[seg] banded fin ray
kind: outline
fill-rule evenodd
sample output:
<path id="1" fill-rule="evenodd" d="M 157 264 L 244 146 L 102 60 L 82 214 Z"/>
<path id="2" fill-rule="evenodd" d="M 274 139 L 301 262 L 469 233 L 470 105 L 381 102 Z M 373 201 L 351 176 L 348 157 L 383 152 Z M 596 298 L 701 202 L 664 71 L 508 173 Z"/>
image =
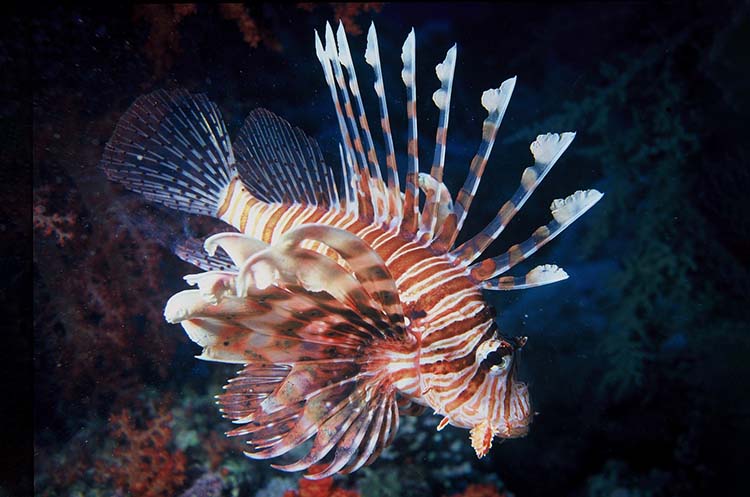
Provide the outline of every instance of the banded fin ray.
<path id="1" fill-rule="evenodd" d="M 433 93 L 433 102 L 439 110 L 439 118 L 435 141 L 435 149 L 432 167 L 429 176 L 438 186 L 437 190 L 443 188 L 447 191 L 442 181 L 446 150 L 450 105 L 456 62 L 457 45 L 454 44 L 452 48 L 448 50 L 444 61 L 436 66 L 435 71 L 438 78 L 441 83 L 441 87 Z M 420 230 L 427 241 L 433 239 L 436 225 L 438 225 L 438 209 L 444 202 L 440 195 L 426 197 L 420 225 Z M 420 174 L 420 187 L 422 184 L 422 174 Z"/>
<path id="2" fill-rule="evenodd" d="M 175 209 L 195 214 L 215 216 L 225 190 L 236 173 L 232 145 L 217 106 L 202 94 L 193 95 L 184 90 L 158 90 L 136 99 L 121 118 L 105 148 L 100 166 L 111 180 L 121 183 L 128 189 L 141 194 L 148 199 Z"/>
<path id="3" fill-rule="evenodd" d="M 504 276 L 482 282 L 480 286 L 484 289 L 489 290 L 516 290 L 532 288 L 562 281 L 569 277 L 567 273 L 561 268 L 553 264 L 545 264 L 534 268 L 522 277 Z"/>
<path id="4" fill-rule="evenodd" d="M 340 206 L 339 197 L 331 171 L 325 164 L 317 142 L 298 128 L 294 128 L 284 119 L 265 109 L 255 109 L 247 117 L 235 140 L 235 151 L 237 158 L 237 168 L 244 185 L 253 196 L 265 202 L 298 203 L 336 209 Z"/>
<path id="5" fill-rule="evenodd" d="M 364 137 L 364 156 L 368 165 L 371 179 L 371 191 L 374 214 L 374 222 L 382 224 L 389 220 L 388 215 L 392 210 L 389 204 L 389 197 L 386 190 L 386 186 L 383 181 L 371 133 L 363 104 L 355 70 L 343 24 L 340 21 L 336 36 L 338 47 L 338 57 L 340 62 L 346 70 L 348 76 L 349 88 L 356 104 L 358 118 L 356 122 L 351 122 L 355 133 L 355 149 L 358 142 L 361 146 L 362 141 L 358 136 L 356 124 L 358 123 Z M 346 114 L 350 114 L 348 106 Z"/>
<path id="6" fill-rule="evenodd" d="M 504 203 L 495 217 L 484 230 L 451 252 L 453 256 L 462 260 L 464 264 L 470 264 L 499 236 L 507 225 L 522 207 L 534 191 L 572 142 L 575 137 L 574 131 L 560 134 L 554 133 L 540 134 L 530 146 L 534 159 L 534 164 L 523 171 L 521 183 L 512 198 Z"/>
<path id="7" fill-rule="evenodd" d="M 365 60 L 373 69 L 375 77 L 374 86 L 375 92 L 378 97 L 381 127 L 386 148 L 386 158 L 389 204 L 389 214 L 391 227 L 400 226 L 403 215 L 403 206 L 400 189 L 398 171 L 386 97 L 376 31 L 372 21 L 367 34 L 367 46 L 365 54 Z"/>
<path id="8" fill-rule="evenodd" d="M 327 86 L 328 86 L 335 109 L 342 141 L 342 167 L 345 173 L 349 169 L 349 181 L 355 186 L 352 190 L 357 199 L 357 216 L 367 220 L 373 220 L 373 207 L 370 192 L 369 173 L 365 165 L 358 157 L 364 157 L 355 148 L 356 138 L 350 134 L 347 122 L 339 95 L 339 87 L 341 91 L 341 97 L 344 101 L 344 106 L 348 105 L 348 110 L 351 111 L 351 107 L 341 73 L 340 62 L 337 54 L 335 40 L 329 23 L 327 23 L 325 34 L 325 48 L 316 29 L 315 34 L 315 40 L 316 54 L 323 70 Z M 351 210 L 348 206 L 346 210 Z"/>
<path id="9" fill-rule="evenodd" d="M 236 267 L 231 257 L 225 254 L 207 254 L 204 250 L 204 246 L 203 242 L 193 237 L 188 237 L 176 243 L 173 249 L 174 254 L 182 260 L 190 264 L 206 271 L 221 271 L 230 269 Z"/>
<path id="10" fill-rule="evenodd" d="M 416 74 L 415 35 L 413 27 L 402 46 L 401 58 L 403 63 L 401 78 L 407 90 L 407 98 L 408 138 L 407 150 L 408 160 L 405 182 L 403 219 L 400 230 L 413 237 L 417 232 L 419 217 L 419 199 L 418 178 L 419 172 L 418 139 L 416 97 Z"/>
<path id="11" fill-rule="evenodd" d="M 594 189 L 583 191 L 578 191 L 564 199 L 557 199 L 553 201 L 550 208 L 554 219 L 547 224 L 536 229 L 529 239 L 519 244 L 514 245 L 504 253 L 498 256 L 484 260 L 469 267 L 471 277 L 479 282 L 484 281 L 502 274 L 517 264 L 525 260 L 569 226 L 602 198 L 603 194 Z"/>
<path id="12" fill-rule="evenodd" d="M 471 163 L 469 172 L 463 186 L 458 193 L 454 205 L 454 212 L 456 216 L 455 226 L 444 225 L 439 235 L 441 246 L 452 247 L 463 225 L 480 182 L 494 144 L 497 132 L 504 116 L 516 83 L 516 76 L 503 82 L 499 88 L 485 91 L 482 96 L 481 103 L 487 111 L 488 115 L 483 122 L 481 143 Z"/>

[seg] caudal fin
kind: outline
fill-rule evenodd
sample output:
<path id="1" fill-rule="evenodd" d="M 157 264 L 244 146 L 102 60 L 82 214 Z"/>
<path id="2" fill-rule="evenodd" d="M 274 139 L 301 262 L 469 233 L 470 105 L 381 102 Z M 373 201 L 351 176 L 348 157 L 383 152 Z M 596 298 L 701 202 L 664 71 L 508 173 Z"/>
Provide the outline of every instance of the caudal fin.
<path id="1" fill-rule="evenodd" d="M 185 212 L 215 216 L 226 189 L 235 175 L 235 161 L 229 136 L 218 109 L 205 95 L 193 95 L 184 90 L 169 91 L 159 90 L 138 98 L 120 119 L 111 138 L 107 144 L 100 165 L 110 179 L 122 184 L 128 189 L 142 194 L 148 199 Z"/>

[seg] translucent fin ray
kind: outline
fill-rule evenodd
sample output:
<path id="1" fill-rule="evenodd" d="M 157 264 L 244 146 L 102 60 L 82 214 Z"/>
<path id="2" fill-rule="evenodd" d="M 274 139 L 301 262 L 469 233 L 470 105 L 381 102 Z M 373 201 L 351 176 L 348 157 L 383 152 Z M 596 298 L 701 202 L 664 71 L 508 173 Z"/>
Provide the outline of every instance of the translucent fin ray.
<path id="1" fill-rule="evenodd" d="M 602 198 L 602 194 L 594 189 L 584 191 L 578 191 L 564 199 L 557 199 L 552 203 L 551 208 L 553 219 L 550 223 L 537 229 L 530 238 L 520 244 L 514 245 L 507 251 L 499 256 L 491 258 L 470 266 L 470 276 L 479 282 L 487 280 L 503 273 L 517 264 L 525 260 L 560 233 L 582 215 Z"/>
<path id="2" fill-rule="evenodd" d="M 488 112 L 488 117 L 483 121 L 482 140 L 478 150 L 471 162 L 470 170 L 464 183 L 456 198 L 454 205 L 454 211 L 456 215 L 456 226 L 452 231 L 442 230 L 439 236 L 445 246 L 451 247 L 455 241 L 462 227 L 479 184 L 494 144 L 496 134 L 504 116 L 517 79 L 513 77 L 503 82 L 499 88 L 485 91 L 482 96 L 482 105 Z"/>
<path id="3" fill-rule="evenodd" d="M 215 216 L 225 191 L 235 174 L 235 159 L 225 125 L 215 104 L 209 101 L 205 95 L 193 95 L 183 90 L 170 91 L 159 90 L 138 98 L 120 119 L 104 151 L 100 165 L 110 179 L 120 183 L 130 190 L 140 193 L 148 199 L 185 212 Z"/>
<path id="4" fill-rule="evenodd" d="M 228 256 L 224 254 L 205 254 L 203 242 L 193 237 L 189 237 L 177 242 L 173 248 L 173 253 L 182 260 L 190 264 L 206 271 L 222 271 L 235 267 L 234 261 Z"/>
<path id="5" fill-rule="evenodd" d="M 461 259 L 464 264 L 470 264 L 499 236 L 514 216 L 523 206 L 534 191 L 572 142 L 576 134 L 568 131 L 567 133 L 557 134 L 548 133 L 544 135 L 539 135 L 530 147 L 534 160 L 534 165 L 526 168 L 523 172 L 520 185 L 513 197 L 503 205 L 491 223 L 481 232 L 451 252 L 454 257 Z"/>
<path id="6" fill-rule="evenodd" d="M 505 276 L 489 280 L 482 282 L 480 286 L 484 289 L 489 290 L 518 290 L 532 288 L 562 281 L 570 277 L 563 269 L 551 264 L 545 264 L 547 265 L 537 266 L 522 277 Z"/>
<path id="7" fill-rule="evenodd" d="M 400 189 L 397 165 L 389 117 L 378 44 L 376 30 L 372 22 L 368 31 L 365 58 L 367 63 L 373 68 L 375 76 L 374 88 L 378 98 L 380 114 L 381 126 L 386 148 L 386 157 L 389 205 L 389 213 L 392 225 L 400 225 L 403 215 L 403 207 Z"/>
<path id="8" fill-rule="evenodd" d="M 317 143 L 298 128 L 294 128 L 285 120 L 265 109 L 256 109 L 249 114 L 235 141 L 235 150 L 237 157 L 237 167 L 244 184 L 250 193 L 257 198 L 266 202 L 298 203 L 336 209 L 341 205 L 331 170 L 326 166 Z"/>

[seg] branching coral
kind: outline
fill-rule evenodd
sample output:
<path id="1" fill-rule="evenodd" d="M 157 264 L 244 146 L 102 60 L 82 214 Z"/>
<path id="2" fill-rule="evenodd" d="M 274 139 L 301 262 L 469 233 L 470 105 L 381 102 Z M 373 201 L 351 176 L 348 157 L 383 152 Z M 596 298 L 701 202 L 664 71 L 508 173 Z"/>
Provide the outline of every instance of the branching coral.
<path id="1" fill-rule="evenodd" d="M 153 65 L 155 79 L 162 79 L 174 63 L 177 56 L 181 53 L 180 42 L 181 37 L 179 27 L 185 17 L 198 13 L 198 8 L 196 4 L 142 4 L 134 7 L 134 21 L 144 21 L 150 25 L 148 38 L 144 47 L 144 53 Z M 244 41 L 255 49 L 262 43 L 273 50 L 280 50 L 281 46 L 271 32 L 260 24 L 242 3 L 220 3 L 217 8 L 224 19 L 235 21 Z"/>
<path id="2" fill-rule="evenodd" d="M 73 238 L 72 226 L 76 223 L 74 214 L 70 213 L 63 215 L 56 213 L 47 213 L 45 205 L 39 203 L 34 205 L 33 212 L 33 222 L 34 228 L 40 231 L 43 235 L 55 238 L 59 245 L 63 246 Z"/>
<path id="3" fill-rule="evenodd" d="M 320 480 L 309 480 L 304 478 L 299 480 L 299 490 L 290 490 L 284 493 L 284 497 L 359 497 L 359 493 L 353 490 L 348 490 L 336 487 L 332 477 L 328 477 Z"/>
<path id="4" fill-rule="evenodd" d="M 133 418 L 133 414 L 126 409 L 110 416 L 113 437 L 118 443 L 112 454 L 112 461 L 98 461 L 97 468 L 101 479 L 109 481 L 117 488 L 135 497 L 171 497 L 185 482 L 186 457 L 180 450 L 171 450 L 172 434 L 170 426 L 172 415 L 164 409 L 160 409 L 154 417 L 145 421 L 145 427 L 139 427 Z"/>
<path id="5" fill-rule="evenodd" d="M 196 13 L 197 9 L 195 4 L 143 4 L 134 7 L 134 20 L 145 20 L 150 26 L 148 38 L 144 49 L 146 55 L 154 66 L 154 73 L 156 78 L 162 77 L 172 64 L 176 55 L 180 53 L 180 38 L 178 28 L 184 17 Z"/>

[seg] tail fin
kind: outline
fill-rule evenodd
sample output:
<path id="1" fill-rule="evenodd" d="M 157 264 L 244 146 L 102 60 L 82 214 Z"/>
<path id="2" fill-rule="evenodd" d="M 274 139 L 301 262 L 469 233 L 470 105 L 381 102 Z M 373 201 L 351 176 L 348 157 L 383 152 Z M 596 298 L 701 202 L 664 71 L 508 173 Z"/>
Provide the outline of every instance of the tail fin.
<path id="1" fill-rule="evenodd" d="M 105 148 L 101 165 L 109 179 L 119 182 L 129 189 L 142 194 L 148 199 L 185 212 L 215 216 L 226 189 L 235 175 L 235 161 L 229 137 L 218 109 L 205 95 L 192 95 L 184 90 L 169 91 L 159 90 L 138 98 L 121 118 Z"/>

